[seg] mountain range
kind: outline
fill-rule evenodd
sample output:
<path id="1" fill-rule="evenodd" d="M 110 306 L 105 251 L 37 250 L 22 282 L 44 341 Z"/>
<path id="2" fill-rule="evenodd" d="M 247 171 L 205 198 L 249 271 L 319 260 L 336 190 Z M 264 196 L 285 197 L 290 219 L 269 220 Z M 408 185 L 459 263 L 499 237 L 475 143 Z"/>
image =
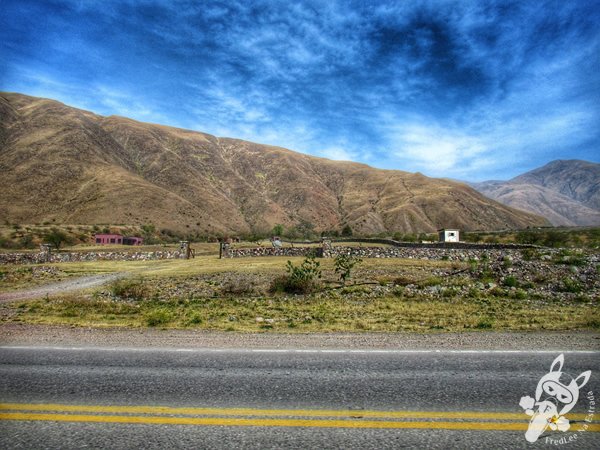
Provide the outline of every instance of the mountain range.
<path id="1" fill-rule="evenodd" d="M 341 229 L 348 225 L 356 234 L 372 234 L 384 232 L 431 232 L 444 227 L 472 230 L 512 229 L 548 225 L 547 221 L 540 216 L 509 207 L 484 196 L 466 184 L 397 170 L 380 170 L 358 163 L 333 161 L 297 153 L 286 149 L 229 138 L 216 137 L 205 133 L 140 122 L 123 117 L 98 115 L 50 100 L 13 93 L 0 93 L 0 220 L 10 223 L 116 224 L 136 225 L 153 223 L 157 227 L 209 235 L 267 232 L 276 224 L 292 227 L 307 224 L 316 231 Z"/>
<path id="2" fill-rule="evenodd" d="M 470 183 L 474 188 L 485 195 L 509 206 L 538 214 L 546 218 L 555 226 L 589 226 L 600 225 L 600 164 L 578 160 L 555 160 L 542 167 L 525 173 L 507 181 L 488 181 L 477 183 Z"/>

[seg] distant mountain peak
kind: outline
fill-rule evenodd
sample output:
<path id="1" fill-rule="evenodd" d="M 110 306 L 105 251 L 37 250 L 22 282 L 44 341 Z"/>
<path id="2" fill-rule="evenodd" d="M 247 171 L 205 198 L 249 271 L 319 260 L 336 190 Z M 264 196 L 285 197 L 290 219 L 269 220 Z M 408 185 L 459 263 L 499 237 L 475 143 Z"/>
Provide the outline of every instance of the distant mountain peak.
<path id="1" fill-rule="evenodd" d="M 581 226 L 600 225 L 600 164 L 581 160 L 574 159 L 552 161 L 541 167 L 525 173 L 505 182 L 489 181 L 470 184 L 476 189 L 487 196 L 510 206 L 535 213 L 547 218 L 554 225 Z"/>

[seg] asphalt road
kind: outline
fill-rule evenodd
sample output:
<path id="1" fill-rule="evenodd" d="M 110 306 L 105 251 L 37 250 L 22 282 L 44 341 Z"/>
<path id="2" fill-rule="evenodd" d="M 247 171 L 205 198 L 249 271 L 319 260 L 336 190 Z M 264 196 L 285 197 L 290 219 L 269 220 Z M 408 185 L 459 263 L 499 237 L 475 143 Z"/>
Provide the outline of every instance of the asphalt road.
<path id="1" fill-rule="evenodd" d="M 566 416 L 572 421 L 569 432 L 547 432 L 534 444 L 526 442 L 524 435 L 528 420 L 519 404 L 521 396 L 534 396 L 538 380 L 548 372 L 557 352 L 504 352 L 335 350 L 193 349 L 138 349 L 0 346 L 0 448 L 13 448 L 366 448 L 562 448 L 562 444 L 549 441 L 565 438 L 564 448 L 600 448 L 599 412 L 587 430 L 581 431 L 593 405 L 589 393 L 600 399 L 600 352 L 566 352 L 564 370 L 575 377 L 586 370 L 593 371 L 574 410 Z"/>

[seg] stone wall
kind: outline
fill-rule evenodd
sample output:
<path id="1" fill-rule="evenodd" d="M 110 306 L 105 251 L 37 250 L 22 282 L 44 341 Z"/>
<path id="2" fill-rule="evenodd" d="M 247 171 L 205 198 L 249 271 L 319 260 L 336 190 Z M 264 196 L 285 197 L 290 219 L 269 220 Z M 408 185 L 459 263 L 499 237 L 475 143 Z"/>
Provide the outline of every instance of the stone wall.
<path id="1" fill-rule="evenodd" d="M 402 242 L 389 239 L 366 239 L 357 238 L 355 239 L 349 238 L 347 239 L 336 239 L 331 242 L 339 243 L 350 242 L 374 244 L 380 244 L 403 248 L 445 249 L 476 249 L 480 250 L 503 249 L 512 249 L 537 248 L 538 246 L 526 244 L 512 244 L 490 243 L 482 244 L 462 242 L 440 242 L 424 243 Z"/>
<path id="2" fill-rule="evenodd" d="M 222 252 L 222 258 L 254 257 L 267 256 L 285 256 L 287 257 L 315 255 L 317 257 L 323 257 L 323 249 L 318 247 L 287 247 L 283 248 L 267 247 L 258 247 L 256 248 L 243 248 L 237 249 L 228 248 Z"/>
<path id="3" fill-rule="evenodd" d="M 426 244 L 418 243 L 404 243 L 388 240 L 359 240 L 355 239 L 350 242 L 378 243 L 391 245 L 384 247 L 356 247 L 332 246 L 330 240 L 324 240 L 319 247 L 312 246 L 288 247 L 281 247 L 233 248 L 229 245 L 221 246 L 221 257 L 226 258 L 255 257 L 265 256 L 304 257 L 311 255 L 318 257 L 333 258 L 340 254 L 349 254 L 364 258 L 391 258 L 464 260 L 479 259 L 482 255 L 487 253 L 489 257 L 514 253 L 521 249 L 533 246 L 497 244 L 437 243 Z M 153 260 L 186 258 L 186 254 L 185 250 L 144 252 L 69 252 L 49 253 L 45 251 L 38 253 L 0 253 L 0 264 L 31 264 L 69 262 L 98 261 L 106 260 L 119 261 Z"/>
<path id="4" fill-rule="evenodd" d="M 396 258 L 409 259 L 432 260 L 441 260 L 460 261 L 479 260 L 485 257 L 492 259 L 500 259 L 506 256 L 513 256 L 520 253 L 519 249 L 513 248 L 483 248 L 479 247 L 463 248 L 442 248 L 437 246 L 433 247 L 344 247 L 335 246 L 325 252 L 324 257 L 333 258 L 341 254 L 350 255 L 362 258 Z"/>
<path id="5" fill-rule="evenodd" d="M 0 254 L 0 264 L 33 264 L 48 263 L 71 262 L 99 261 L 103 260 L 114 261 L 158 260 L 163 259 L 177 259 L 185 257 L 185 254 L 179 251 L 157 251 L 153 252 L 71 252 L 51 253 L 49 257 L 47 253 L 43 252 L 37 253 L 10 253 Z"/>
<path id="6" fill-rule="evenodd" d="M 324 241 L 321 247 L 289 247 L 281 248 L 265 247 L 236 249 L 228 247 L 224 249 L 221 256 L 227 258 L 271 256 L 284 256 L 289 257 L 314 255 L 318 257 L 333 258 L 341 254 L 351 255 L 363 258 L 392 258 L 415 259 L 440 259 L 458 261 L 479 260 L 484 254 L 489 258 L 498 258 L 519 253 L 522 249 L 530 246 L 491 244 L 441 243 L 425 244 L 399 243 L 395 246 L 377 247 L 370 246 L 358 247 L 332 246 L 330 241 Z M 362 240 L 366 243 L 382 242 L 390 243 L 386 240 Z M 358 242 L 354 240 L 350 242 Z"/>

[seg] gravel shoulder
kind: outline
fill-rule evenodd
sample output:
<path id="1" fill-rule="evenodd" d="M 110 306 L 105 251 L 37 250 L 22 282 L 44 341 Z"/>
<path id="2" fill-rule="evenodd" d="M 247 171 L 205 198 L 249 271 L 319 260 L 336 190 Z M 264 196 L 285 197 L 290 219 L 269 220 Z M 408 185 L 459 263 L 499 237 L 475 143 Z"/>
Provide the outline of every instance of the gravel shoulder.
<path id="1" fill-rule="evenodd" d="M 194 349 L 202 348 L 259 349 L 345 349 L 446 350 L 517 350 L 522 351 L 541 350 L 556 351 L 589 350 L 600 351 L 600 333 L 588 331 L 566 332 L 481 332 L 420 334 L 416 333 L 323 333 L 301 334 L 267 333 L 243 333 L 185 330 L 165 330 L 150 328 L 92 328 L 9 323 L 2 323 L 0 327 L 0 346 L 63 346 L 88 347 Z"/>

